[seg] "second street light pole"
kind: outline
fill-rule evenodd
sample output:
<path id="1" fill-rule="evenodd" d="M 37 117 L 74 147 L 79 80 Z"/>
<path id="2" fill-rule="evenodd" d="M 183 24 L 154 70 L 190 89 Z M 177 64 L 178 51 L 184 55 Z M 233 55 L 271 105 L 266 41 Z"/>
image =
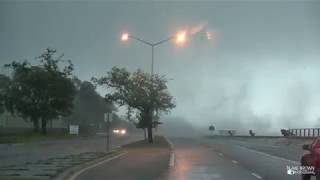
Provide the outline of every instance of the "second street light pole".
<path id="1" fill-rule="evenodd" d="M 169 37 L 160 41 L 153 43 L 142 39 L 138 37 L 136 37 L 127 33 L 122 34 L 121 39 L 123 41 L 128 41 L 129 39 L 133 39 L 139 42 L 149 46 L 151 47 L 152 60 L 151 65 L 151 74 L 153 77 L 154 73 L 154 48 L 159 45 L 174 39 L 176 39 L 176 42 L 179 44 L 181 44 L 185 42 L 186 38 L 186 32 L 184 31 L 180 32 L 179 32 L 175 35 Z"/>
<path id="2" fill-rule="evenodd" d="M 154 45 L 151 46 L 152 50 L 152 57 L 151 70 L 151 75 L 153 78 L 154 70 Z"/>

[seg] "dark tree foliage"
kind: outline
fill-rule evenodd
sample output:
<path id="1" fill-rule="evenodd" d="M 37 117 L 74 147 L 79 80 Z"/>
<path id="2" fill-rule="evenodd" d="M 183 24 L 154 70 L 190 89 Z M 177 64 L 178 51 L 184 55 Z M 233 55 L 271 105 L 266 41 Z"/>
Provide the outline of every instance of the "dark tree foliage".
<path id="1" fill-rule="evenodd" d="M 0 74 L 0 114 L 2 114 L 5 110 L 6 94 L 7 90 L 10 86 L 11 81 L 10 78 L 4 75 Z"/>
<path id="2" fill-rule="evenodd" d="M 32 121 L 34 126 L 34 131 L 39 131 L 39 121 L 41 121 L 42 134 L 46 134 L 47 130 L 46 126 L 48 120 L 58 119 L 59 117 L 68 116 L 72 111 L 73 105 L 73 101 L 76 91 L 75 87 L 70 78 L 73 70 L 73 65 L 70 60 L 64 60 L 62 55 L 56 58 L 56 50 L 47 48 L 43 54 L 39 56 L 40 63 L 37 65 L 31 65 L 27 60 L 21 63 L 15 61 L 4 66 L 12 70 L 11 86 L 6 90 L 6 101 L 5 105 L 7 110 L 24 118 Z M 62 66 L 62 69 L 59 64 L 68 64 Z"/>
<path id="3" fill-rule="evenodd" d="M 290 136 L 294 136 L 296 135 L 289 131 L 291 130 L 288 129 L 282 129 L 280 130 L 282 135 L 286 137 Z"/>
<path id="4" fill-rule="evenodd" d="M 215 129 L 216 128 L 212 125 L 209 126 L 209 131 L 214 131 Z"/>
<path id="5" fill-rule="evenodd" d="M 151 76 L 150 74 L 142 72 L 141 70 L 131 73 L 124 68 L 120 68 L 114 67 L 107 75 L 98 79 L 94 78 L 93 77 L 93 81 L 99 85 L 107 87 L 110 91 L 106 96 L 106 101 L 113 102 L 121 106 L 126 105 L 139 111 L 140 115 L 139 127 L 148 129 L 148 139 L 151 144 L 153 141 L 152 132 L 153 122 L 153 118 L 155 110 L 159 111 L 168 112 L 176 106 L 173 102 L 173 97 L 169 94 L 167 86 L 167 81 L 165 77 L 157 75 Z"/>

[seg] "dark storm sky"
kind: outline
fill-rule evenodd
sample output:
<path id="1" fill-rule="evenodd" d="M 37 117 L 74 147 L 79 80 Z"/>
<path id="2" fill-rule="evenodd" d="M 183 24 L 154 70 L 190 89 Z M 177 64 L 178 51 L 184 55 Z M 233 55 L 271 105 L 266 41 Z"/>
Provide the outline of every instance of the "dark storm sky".
<path id="1" fill-rule="evenodd" d="M 320 124 L 317 120 L 320 116 L 320 35 L 320 1 L 260 1 L 229 1 L 177 2 L 173 3 L 161 1 L 153 2 L 116 2 L 98 1 L 89 3 L 84 1 L 48 1 L 44 3 L 33 1 L 0 1 L 0 60 L 1 64 L 16 60 L 33 59 L 47 47 L 53 47 L 73 61 L 76 67 L 75 74 L 84 80 L 88 80 L 93 76 L 100 76 L 114 66 L 126 67 L 133 71 L 139 68 L 150 72 L 151 51 L 149 47 L 131 40 L 126 43 L 120 41 L 121 32 L 126 32 L 150 41 L 162 40 L 180 30 L 189 30 L 202 25 L 207 25 L 203 30 L 189 37 L 186 45 L 177 47 L 173 41 L 157 47 L 155 53 L 155 71 L 175 80 L 169 82 L 170 91 L 176 98 L 177 107 L 170 115 L 185 118 L 195 125 L 204 126 L 213 122 L 219 129 L 228 128 L 243 130 L 248 129 L 263 129 L 267 132 L 278 131 L 278 127 L 312 127 Z M 205 37 L 205 31 L 213 32 L 213 39 L 209 42 Z"/>

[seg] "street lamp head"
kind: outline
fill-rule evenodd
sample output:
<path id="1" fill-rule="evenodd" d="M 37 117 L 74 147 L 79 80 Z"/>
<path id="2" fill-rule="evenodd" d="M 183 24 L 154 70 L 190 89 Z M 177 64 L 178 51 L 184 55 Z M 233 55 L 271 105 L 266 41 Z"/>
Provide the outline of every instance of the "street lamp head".
<path id="1" fill-rule="evenodd" d="M 121 36 L 121 41 L 128 41 L 129 37 L 129 34 L 127 33 L 123 33 Z"/>
<path id="2" fill-rule="evenodd" d="M 206 36 L 208 40 L 212 40 L 213 36 L 213 34 L 211 32 L 207 31 L 206 32 Z"/>
<path id="3" fill-rule="evenodd" d="M 177 44 L 181 44 L 185 43 L 186 39 L 186 35 L 187 35 L 186 31 L 180 31 L 182 32 L 178 32 L 176 35 L 176 42 Z"/>

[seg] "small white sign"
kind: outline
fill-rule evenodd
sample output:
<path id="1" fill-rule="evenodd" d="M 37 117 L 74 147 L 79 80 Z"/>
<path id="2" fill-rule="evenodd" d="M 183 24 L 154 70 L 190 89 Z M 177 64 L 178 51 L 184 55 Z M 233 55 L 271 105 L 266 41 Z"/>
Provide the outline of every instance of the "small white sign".
<path id="1" fill-rule="evenodd" d="M 112 116 L 113 118 L 112 113 L 105 113 L 104 116 L 104 121 L 107 122 L 109 118 L 109 122 L 112 122 Z"/>
<path id="2" fill-rule="evenodd" d="M 74 135 L 78 135 L 79 133 L 79 125 L 70 125 L 69 128 L 69 134 Z"/>

